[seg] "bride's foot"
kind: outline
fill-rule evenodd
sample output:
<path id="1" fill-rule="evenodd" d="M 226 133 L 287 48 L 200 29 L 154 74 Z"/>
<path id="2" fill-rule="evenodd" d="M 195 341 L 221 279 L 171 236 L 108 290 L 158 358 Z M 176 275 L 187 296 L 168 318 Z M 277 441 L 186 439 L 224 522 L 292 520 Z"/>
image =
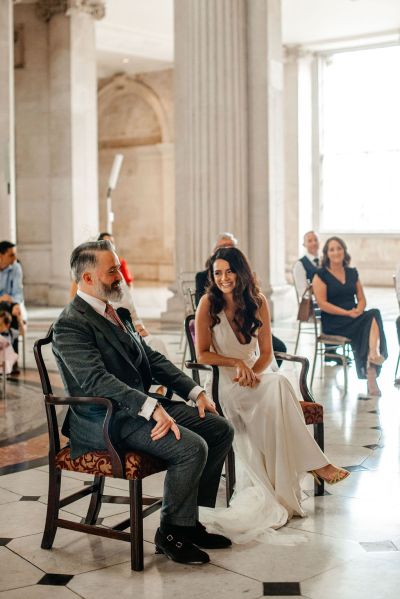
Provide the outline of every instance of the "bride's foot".
<path id="1" fill-rule="evenodd" d="M 331 464 L 330 464 L 319 469 L 313 470 L 310 472 L 314 477 L 320 485 L 322 480 L 331 485 L 340 482 L 349 476 L 350 472 L 342 468 L 339 468 Z"/>
<path id="2" fill-rule="evenodd" d="M 367 391 L 368 395 L 374 396 L 378 397 L 381 396 L 381 392 L 377 383 L 376 378 L 376 368 L 373 366 L 368 366 L 367 371 Z"/>

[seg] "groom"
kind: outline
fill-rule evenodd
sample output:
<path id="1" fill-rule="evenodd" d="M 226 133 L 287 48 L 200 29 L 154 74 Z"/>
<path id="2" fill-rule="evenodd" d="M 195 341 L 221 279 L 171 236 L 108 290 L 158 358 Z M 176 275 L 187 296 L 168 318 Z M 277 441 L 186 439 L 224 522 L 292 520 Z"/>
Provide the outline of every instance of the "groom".
<path id="1" fill-rule="evenodd" d="M 119 259 L 108 240 L 81 244 L 72 252 L 70 264 L 73 276 L 78 285 L 77 296 L 64 310 L 54 325 L 53 350 L 66 389 L 71 396 L 104 396 L 114 400 L 115 408 L 111 431 L 113 441 L 125 450 L 141 451 L 162 459 L 167 465 L 160 525 L 156 533 L 155 542 L 157 550 L 173 560 L 181 563 L 198 564 L 209 562 L 209 555 L 198 548 L 223 548 L 231 545 L 230 540 L 220 535 L 208 533 L 198 520 L 198 505 L 214 507 L 223 463 L 232 443 L 233 433 L 231 425 L 217 414 L 214 404 L 194 381 L 185 375 L 162 355 L 150 349 L 135 331 L 128 311 L 121 307 L 116 313 L 108 301 L 120 300 L 121 290 L 120 285 L 121 279 Z M 91 407 L 74 406 L 69 408 L 62 432 L 70 438 L 72 459 L 92 450 L 105 449 L 102 431 L 104 413 Z M 148 392 L 153 377 L 161 384 L 170 387 L 183 399 L 196 401 L 196 408 Z"/>

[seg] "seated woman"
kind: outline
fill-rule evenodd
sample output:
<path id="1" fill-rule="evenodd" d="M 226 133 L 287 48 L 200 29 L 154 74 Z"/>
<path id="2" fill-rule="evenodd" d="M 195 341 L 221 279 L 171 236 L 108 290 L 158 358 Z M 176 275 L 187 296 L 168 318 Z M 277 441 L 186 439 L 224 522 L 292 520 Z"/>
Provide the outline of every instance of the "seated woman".
<path id="1" fill-rule="evenodd" d="M 322 329 L 325 334 L 344 336 L 350 338 L 355 360 L 358 378 L 363 379 L 367 378 L 367 386 L 368 394 L 376 396 L 382 395 L 375 379 L 380 375 L 381 366 L 387 357 L 387 346 L 380 312 L 376 309 L 365 311 L 366 301 L 362 286 L 356 269 L 349 266 L 351 259 L 344 241 L 338 237 L 331 237 L 326 242 L 323 249 L 322 268 L 318 270 L 313 280 L 313 291 L 318 304 L 321 310 L 321 319 Z"/>
<path id="2" fill-rule="evenodd" d="M 237 543 L 255 540 L 269 541 L 274 530 L 284 525 L 293 515 L 305 516 L 300 503 L 300 476 L 309 471 L 330 484 L 343 480 L 350 473 L 332 465 L 320 449 L 307 428 L 299 402 L 291 385 L 284 375 L 268 371 L 273 355 L 271 339 L 270 316 L 266 299 L 260 292 L 247 259 L 238 248 L 221 248 L 210 258 L 209 271 L 210 284 L 198 307 L 196 314 L 196 342 L 198 362 L 219 366 L 219 397 L 222 410 L 235 429 L 234 445 L 237 475 L 235 491 L 229 508 L 219 508 L 201 513 L 209 525 L 226 534 Z"/>

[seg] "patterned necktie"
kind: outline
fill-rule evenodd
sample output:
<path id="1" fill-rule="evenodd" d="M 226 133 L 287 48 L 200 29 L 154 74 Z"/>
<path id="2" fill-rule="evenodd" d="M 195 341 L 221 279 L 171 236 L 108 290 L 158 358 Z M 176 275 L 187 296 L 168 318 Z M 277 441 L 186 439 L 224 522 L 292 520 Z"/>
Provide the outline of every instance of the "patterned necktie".
<path id="1" fill-rule="evenodd" d="M 319 266 L 319 258 L 317 257 L 313 259 L 313 263 L 314 262 L 316 266 Z"/>
<path id="2" fill-rule="evenodd" d="M 111 305 L 112 304 L 106 303 L 105 313 L 108 320 L 110 320 L 112 323 L 125 332 L 127 332 L 127 330 L 125 326 L 122 322 L 117 313 Z"/>

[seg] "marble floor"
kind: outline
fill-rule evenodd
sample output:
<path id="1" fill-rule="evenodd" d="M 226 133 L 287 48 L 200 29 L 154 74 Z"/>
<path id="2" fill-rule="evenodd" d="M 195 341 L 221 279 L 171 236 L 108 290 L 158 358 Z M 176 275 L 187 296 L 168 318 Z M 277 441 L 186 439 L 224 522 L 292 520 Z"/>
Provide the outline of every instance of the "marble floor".
<path id="1" fill-rule="evenodd" d="M 222 599 L 296 596 L 313 599 L 393 599 L 399 597 L 400 577 L 400 390 L 393 385 L 398 349 L 394 323 L 398 311 L 393 292 L 389 289 L 367 289 L 368 304 L 381 307 L 390 354 L 379 379 L 383 397 L 372 398 L 365 395 L 365 382 L 357 380 L 354 367 L 350 367 L 348 393 L 343 394 L 343 375 L 339 367 L 319 365 L 313 391 L 316 399 L 324 405 L 326 452 L 332 461 L 351 470 L 351 476 L 341 484 L 327 488 L 326 496 L 314 498 L 309 474 L 303 481 L 304 505 L 309 517 L 290 521 L 284 532 L 297 534 L 302 541 L 292 546 L 253 543 L 211 552 L 211 564 L 199 567 L 177 565 L 154 553 L 153 539 L 159 516 L 157 512 L 145 520 L 145 570 L 141 574 L 130 571 L 129 546 L 125 543 L 59 529 L 51 552 L 40 548 L 47 502 L 46 428 L 40 387 L 31 349 L 35 339 L 43 335 L 60 310 L 32 308 L 29 312 L 27 370 L 18 377 L 7 381 L 7 397 L 0 402 L 0 599 L 107 598 L 116 594 L 122 599 L 135 596 L 143 599 L 186 597 L 202 599 L 212 595 Z M 151 332 L 162 337 L 175 361 L 181 363 L 180 332 L 177 327 L 163 325 L 159 318 L 168 294 L 165 290 L 138 288 L 137 304 Z M 290 353 L 294 346 L 296 327 L 294 320 L 274 322 L 274 333 L 286 342 Z M 104 505 L 100 514 L 104 526 L 112 525 L 125 511 L 125 505 Z M 152 497 L 162 492 L 163 474 L 144 480 L 144 493 Z M 62 492 L 67 495 L 78 488 L 84 475 L 65 472 Z M 87 499 L 65 508 L 66 517 L 80 521 L 87 508 Z M 107 491 L 128 494 L 125 480 L 107 480 Z M 298 353 L 312 357 L 311 337 L 303 335 Z M 61 391 L 61 383 L 49 351 L 48 356 L 54 390 Z M 296 385 L 297 372 L 287 363 L 282 369 Z M 223 503 L 223 485 L 218 500 Z"/>

